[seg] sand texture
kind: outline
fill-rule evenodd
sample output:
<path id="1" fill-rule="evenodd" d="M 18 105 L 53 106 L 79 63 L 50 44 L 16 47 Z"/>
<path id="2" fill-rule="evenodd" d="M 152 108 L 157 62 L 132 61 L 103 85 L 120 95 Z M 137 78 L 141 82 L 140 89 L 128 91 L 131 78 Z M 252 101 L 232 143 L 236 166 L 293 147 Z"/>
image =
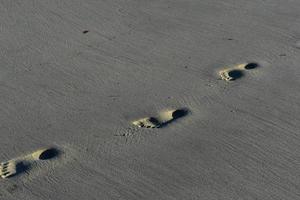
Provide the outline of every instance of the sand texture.
<path id="1" fill-rule="evenodd" d="M 0 200 L 92 200 L 96 199 L 111 200 L 270 200 L 300 200 L 300 0 L 190 0 L 51 0 L 47 1 L 19 0 L 1 0 L 0 5 L 0 164 Z"/>

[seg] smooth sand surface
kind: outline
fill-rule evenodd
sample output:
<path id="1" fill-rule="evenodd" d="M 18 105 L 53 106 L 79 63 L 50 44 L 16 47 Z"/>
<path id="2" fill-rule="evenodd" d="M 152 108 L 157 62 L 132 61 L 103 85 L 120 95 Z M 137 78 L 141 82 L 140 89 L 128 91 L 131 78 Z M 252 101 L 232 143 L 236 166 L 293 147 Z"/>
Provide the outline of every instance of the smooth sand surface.
<path id="1" fill-rule="evenodd" d="M 78 200 L 107 199 L 145 200 L 167 200 L 212 199 L 233 200 L 248 199 L 293 200 L 300 199 L 300 1 L 294 0 L 162 0 L 129 0 L 125 1 L 105 0 L 59 0 L 43 1 L 21 0 L 2 0 L 0 4 L 0 116 L 1 123 L 0 162 L 7 161 L 45 146 L 54 146 L 62 154 L 52 159 L 39 161 L 16 176 L 0 180 L 0 200 L 47 200 L 51 199 Z M 147 129 L 134 126 L 132 121 L 145 117 L 156 117 L 163 109 L 188 108 L 189 114 L 160 129 Z M 260 64 L 258 68 L 243 71 L 246 75 L 229 83 L 221 79 L 217 71 L 225 67 L 248 62 Z"/>

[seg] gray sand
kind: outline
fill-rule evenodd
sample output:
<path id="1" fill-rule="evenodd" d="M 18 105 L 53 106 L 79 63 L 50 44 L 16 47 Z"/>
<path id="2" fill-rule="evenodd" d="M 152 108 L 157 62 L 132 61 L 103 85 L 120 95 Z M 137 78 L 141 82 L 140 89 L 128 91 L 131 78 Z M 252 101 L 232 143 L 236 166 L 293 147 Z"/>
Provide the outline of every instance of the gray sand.
<path id="1" fill-rule="evenodd" d="M 174 0 L 170 1 L 132 0 L 125 1 L 107 0 L 55 0 L 51 1 L 1 0 L 0 5 L 0 115 L 1 124 L 0 160 L 5 161 L 46 146 L 53 146 L 61 152 L 56 158 L 35 162 L 24 171 L 10 178 L 0 180 L 0 200 L 35 200 L 58 199 L 87 200 L 97 199 L 156 200 L 187 199 L 228 199 L 278 199 L 291 200 L 300 199 L 300 131 L 300 0 Z M 159 129 L 134 128 L 130 122 L 140 118 L 154 116 L 163 109 L 188 108 L 189 114 Z M 244 62 L 255 62 L 261 66 L 246 71 L 243 77 L 231 82 L 220 80 L 217 70 Z"/>

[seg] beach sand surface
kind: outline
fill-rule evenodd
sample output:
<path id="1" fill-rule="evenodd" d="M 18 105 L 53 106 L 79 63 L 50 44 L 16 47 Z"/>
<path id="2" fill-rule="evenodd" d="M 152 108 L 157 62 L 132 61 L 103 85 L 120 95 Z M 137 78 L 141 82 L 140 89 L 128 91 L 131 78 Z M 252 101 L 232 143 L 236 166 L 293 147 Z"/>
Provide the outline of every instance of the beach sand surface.
<path id="1" fill-rule="evenodd" d="M 300 200 L 300 8 L 300 1 L 294 0 L 166 0 L 162 1 L 136 0 L 54 0 L 48 1 L 15 0 L 0 2 L 0 162 L 22 157 L 22 166 L 16 167 L 16 175 L 0 180 L 0 200 L 47 200 L 51 199 L 80 200 L 104 199 L 111 200 L 159 200 L 192 199 L 253 200 L 257 199 L 272 200 Z M 48 146 L 58 152 L 49 159 L 25 160 L 27 154 Z M 136 126 L 132 123 L 140 119 L 146 119 L 152 123 L 154 128 Z M 225 69 L 234 69 L 229 74 L 234 80 L 223 80 L 219 72 Z M 162 113 L 176 110 L 185 110 L 184 115 L 176 116 Z M 253 69 L 238 68 L 245 63 L 256 65 Z"/>

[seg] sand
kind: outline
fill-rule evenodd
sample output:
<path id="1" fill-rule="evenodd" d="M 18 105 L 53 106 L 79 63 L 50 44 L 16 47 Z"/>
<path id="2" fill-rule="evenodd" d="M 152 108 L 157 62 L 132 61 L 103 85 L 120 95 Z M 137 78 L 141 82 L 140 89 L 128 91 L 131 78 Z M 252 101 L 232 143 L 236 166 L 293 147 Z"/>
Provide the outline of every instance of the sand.
<path id="1" fill-rule="evenodd" d="M 281 1 L 277 0 L 215 0 L 129 1 L 64 0 L 42 1 L 17 0 L 0 2 L 0 117 L 1 123 L 0 162 L 4 162 L 43 148 L 51 148 L 60 153 L 48 159 L 38 159 L 21 168 L 16 175 L 0 180 L 0 200 L 93 199 L 163 200 L 186 199 L 248 199 L 292 200 L 300 199 L 300 59 L 300 1 L 292 0 Z M 158 122 L 171 122 L 159 128 L 146 128 L 133 125 L 134 120 L 152 117 L 161 120 L 161 112 L 187 108 L 188 114 L 175 120 L 170 115 Z M 242 76 L 232 81 L 224 81 L 220 76 L 219 71 L 243 63 L 258 63 L 259 67 L 242 71 Z"/>

